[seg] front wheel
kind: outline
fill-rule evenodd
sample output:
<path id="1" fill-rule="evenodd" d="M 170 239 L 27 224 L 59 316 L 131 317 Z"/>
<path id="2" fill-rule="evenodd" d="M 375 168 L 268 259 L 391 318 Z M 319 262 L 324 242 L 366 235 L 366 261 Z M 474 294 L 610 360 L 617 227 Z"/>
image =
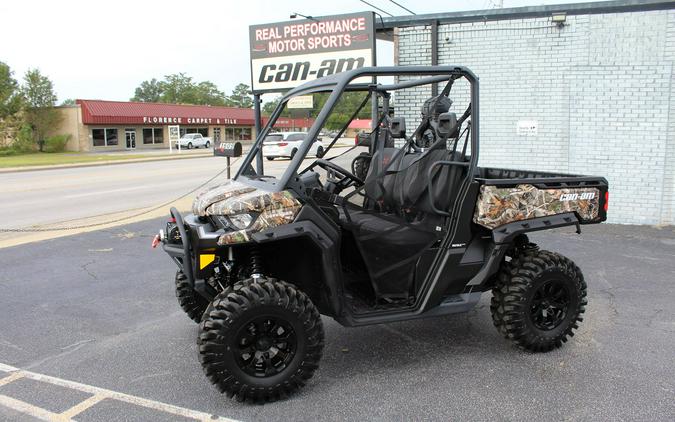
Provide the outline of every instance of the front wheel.
<path id="1" fill-rule="evenodd" d="M 200 361 L 207 376 L 220 391 L 240 401 L 268 402 L 289 396 L 305 385 L 317 368 L 322 354 L 324 334 L 320 314 L 307 295 L 287 283 L 271 279 L 260 281 L 249 279 L 235 284 L 232 289 L 221 293 L 213 300 L 200 325 L 199 342 Z"/>
<path id="2" fill-rule="evenodd" d="M 185 275 L 182 271 L 178 270 L 175 277 L 175 292 L 180 306 L 189 318 L 198 323 L 200 322 L 205 311 L 209 304 L 207 300 L 196 292 L 189 284 Z"/>
<path id="3" fill-rule="evenodd" d="M 297 149 L 294 148 L 291 152 L 290 159 L 292 160 L 295 156 L 297 152 Z"/>
<path id="4" fill-rule="evenodd" d="M 581 321 L 587 302 L 587 285 L 579 268 L 570 259 L 550 251 L 538 250 L 514 258 L 505 268 L 492 292 L 491 310 L 494 324 L 505 337 L 524 349 L 535 352 L 546 352 L 559 347 L 571 337 Z"/>
<path id="5" fill-rule="evenodd" d="M 193 147 L 193 145 L 190 141 L 187 145 L 188 150 L 189 149 L 192 149 Z"/>

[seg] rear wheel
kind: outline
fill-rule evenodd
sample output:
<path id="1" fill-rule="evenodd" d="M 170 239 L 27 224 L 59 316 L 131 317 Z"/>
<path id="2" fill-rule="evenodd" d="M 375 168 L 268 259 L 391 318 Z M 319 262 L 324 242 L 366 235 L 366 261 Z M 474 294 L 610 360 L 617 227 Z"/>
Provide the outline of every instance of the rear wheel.
<path id="1" fill-rule="evenodd" d="M 211 304 L 200 325 L 199 342 L 200 361 L 207 376 L 221 392 L 240 401 L 267 402 L 289 396 L 303 386 L 317 368 L 322 353 L 324 333 L 319 313 L 309 298 L 290 284 L 270 279 L 259 281 L 249 279 L 237 283 L 217 296 Z"/>
<path id="2" fill-rule="evenodd" d="M 206 141 L 205 146 L 205 148 L 209 148 L 210 146 L 210 142 L 208 141 Z"/>
<path id="3" fill-rule="evenodd" d="M 179 270 L 176 274 L 175 279 L 175 291 L 179 304 L 185 313 L 194 321 L 198 323 L 200 322 L 205 311 L 209 304 L 209 302 L 195 291 L 189 284 L 186 277 L 183 272 Z"/>
<path id="4" fill-rule="evenodd" d="M 545 352 L 559 347 L 571 337 L 581 321 L 587 302 L 587 286 L 580 269 L 568 258 L 552 252 L 540 250 L 533 250 L 514 259 L 503 269 L 498 281 L 492 292 L 491 310 L 494 324 L 503 335 L 521 348 L 535 352 Z"/>

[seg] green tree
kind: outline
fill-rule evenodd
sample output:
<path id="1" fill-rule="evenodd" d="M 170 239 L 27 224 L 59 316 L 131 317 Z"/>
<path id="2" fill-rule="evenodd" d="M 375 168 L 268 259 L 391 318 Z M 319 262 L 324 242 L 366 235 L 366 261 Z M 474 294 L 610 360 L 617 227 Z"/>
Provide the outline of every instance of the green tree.
<path id="1" fill-rule="evenodd" d="M 226 101 L 226 105 L 234 107 L 245 108 L 253 108 L 253 98 L 250 92 L 251 91 L 250 87 L 246 84 L 240 82 L 233 90 L 231 95 L 227 97 Z"/>
<path id="2" fill-rule="evenodd" d="M 53 89 L 53 84 L 49 78 L 41 74 L 38 69 L 29 69 L 24 76 L 23 95 L 25 99 L 27 108 L 26 107 L 25 119 L 33 131 L 34 140 L 38 143 L 41 152 L 42 151 L 46 133 L 52 128 L 58 125 L 61 120 L 61 115 L 59 111 L 54 109 L 57 99 Z"/>
<path id="3" fill-rule="evenodd" d="M 76 101 L 73 99 L 69 99 L 71 98 L 67 99 L 66 99 L 61 102 L 60 106 L 74 106 L 76 105 Z"/>
<path id="4" fill-rule="evenodd" d="M 18 83 L 13 77 L 13 73 L 8 65 L 0 61 L 0 120 L 2 120 L 17 113 L 22 107 L 22 98 Z"/>
<path id="5" fill-rule="evenodd" d="M 154 78 L 149 81 L 145 81 L 141 82 L 140 86 L 135 89 L 135 95 L 129 101 L 144 102 L 160 102 L 162 94 L 162 84 L 156 79 Z"/>
<path id="6" fill-rule="evenodd" d="M 226 98 L 223 92 L 219 90 L 215 84 L 209 81 L 195 82 L 193 78 L 183 73 L 167 75 L 160 81 L 154 78 L 148 81 L 144 81 L 136 88 L 134 97 L 131 98 L 131 101 L 205 105 L 221 106 L 226 104 Z"/>

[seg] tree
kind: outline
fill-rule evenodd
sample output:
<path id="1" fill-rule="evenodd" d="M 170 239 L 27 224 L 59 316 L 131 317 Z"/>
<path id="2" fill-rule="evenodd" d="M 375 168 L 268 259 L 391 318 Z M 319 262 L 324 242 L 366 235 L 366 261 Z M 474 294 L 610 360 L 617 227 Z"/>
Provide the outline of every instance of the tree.
<path id="1" fill-rule="evenodd" d="M 140 86 L 135 89 L 135 95 L 129 100 L 139 102 L 160 102 L 162 94 L 162 88 L 161 83 L 154 78 L 149 81 L 143 81 Z"/>
<path id="2" fill-rule="evenodd" d="M 253 99 L 250 93 L 250 87 L 246 84 L 240 82 L 233 90 L 231 95 L 227 97 L 226 104 L 229 106 L 243 108 L 253 108 Z"/>
<path id="3" fill-rule="evenodd" d="M 261 111 L 264 116 L 270 116 L 278 105 L 280 101 L 281 97 L 277 97 L 264 103 Z"/>
<path id="4" fill-rule="evenodd" d="M 154 78 L 148 81 L 144 81 L 136 88 L 134 97 L 131 98 L 131 101 L 205 105 L 221 106 L 226 104 L 226 98 L 224 93 L 218 89 L 214 83 L 209 81 L 195 82 L 193 78 L 183 73 L 165 75 L 163 80 L 159 81 Z"/>
<path id="5" fill-rule="evenodd" d="M 0 120 L 2 120 L 17 113 L 22 107 L 22 98 L 18 83 L 13 77 L 13 73 L 8 65 L 0 61 Z"/>
<path id="6" fill-rule="evenodd" d="M 73 99 L 69 99 L 71 98 L 67 99 L 66 99 L 61 102 L 60 106 L 74 106 L 76 105 L 76 101 Z"/>
<path id="7" fill-rule="evenodd" d="M 22 91 L 26 102 L 27 107 L 25 115 L 25 120 L 29 124 L 33 131 L 34 140 L 38 143 L 41 152 L 43 148 L 45 135 L 49 129 L 58 125 L 61 120 L 61 115 L 59 111 L 54 109 L 57 99 L 53 89 L 53 84 L 49 78 L 41 74 L 38 69 L 29 69 L 24 76 L 24 83 Z"/>

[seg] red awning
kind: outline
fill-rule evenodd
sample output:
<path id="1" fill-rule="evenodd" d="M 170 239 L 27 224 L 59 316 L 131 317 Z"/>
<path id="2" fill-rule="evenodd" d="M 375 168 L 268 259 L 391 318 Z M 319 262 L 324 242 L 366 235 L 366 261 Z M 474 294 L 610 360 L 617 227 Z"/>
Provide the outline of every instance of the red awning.
<path id="1" fill-rule="evenodd" d="M 107 124 L 124 125 L 128 124 L 151 125 L 213 125 L 254 126 L 254 111 L 250 109 L 243 109 L 231 107 L 167 104 L 161 103 L 126 102 L 94 100 L 76 100 L 77 104 L 81 105 L 83 124 Z"/>
<path id="2" fill-rule="evenodd" d="M 356 119 L 351 121 L 348 127 L 348 128 L 353 129 L 371 129 L 371 119 Z"/>

